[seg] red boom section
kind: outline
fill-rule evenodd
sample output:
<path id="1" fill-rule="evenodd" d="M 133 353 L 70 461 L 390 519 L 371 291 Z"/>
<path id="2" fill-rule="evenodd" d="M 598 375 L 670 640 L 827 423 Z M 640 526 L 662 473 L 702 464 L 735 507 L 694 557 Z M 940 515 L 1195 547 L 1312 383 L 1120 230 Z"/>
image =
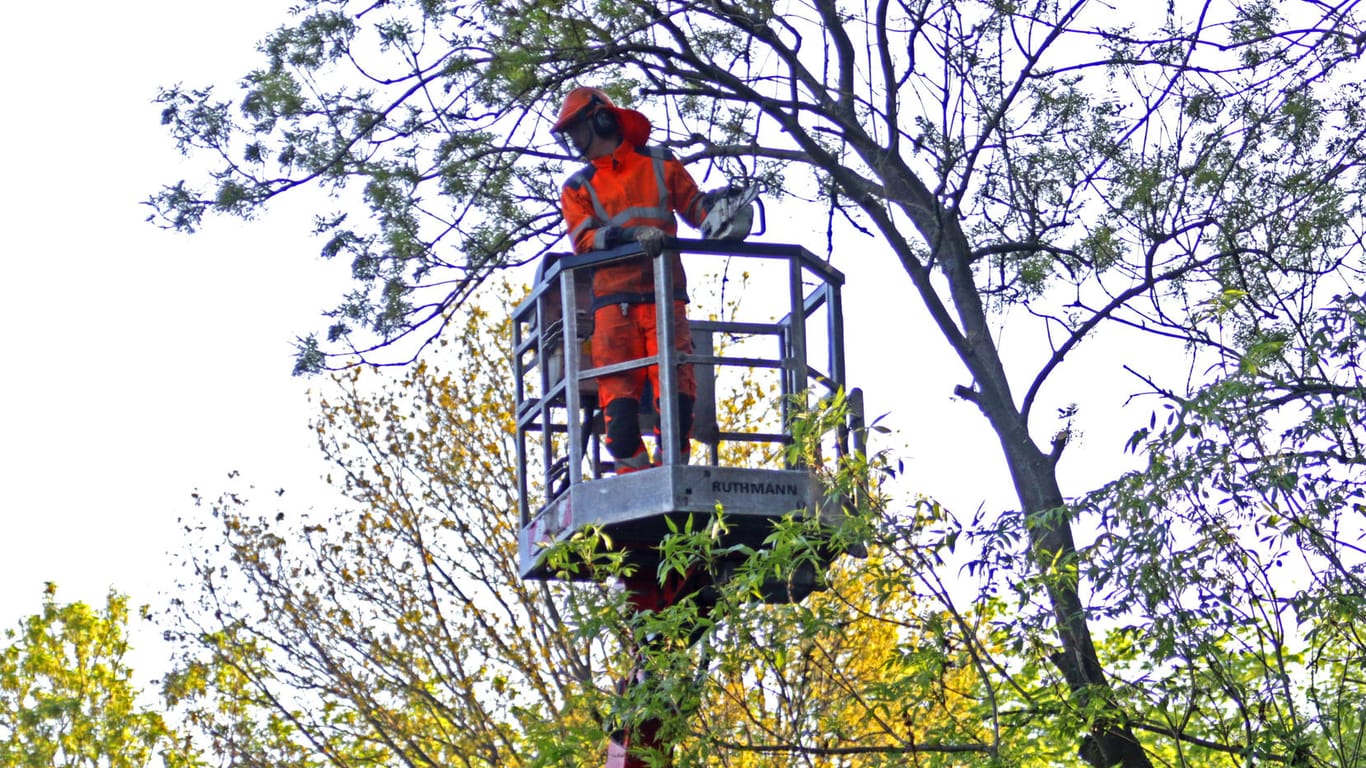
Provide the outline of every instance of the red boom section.
<path id="1" fill-rule="evenodd" d="M 684 577 L 675 573 L 666 578 L 663 584 L 652 574 L 648 576 L 639 575 L 621 579 L 628 593 L 628 604 L 636 614 L 662 610 L 699 591 L 707 586 L 705 576 L 694 574 Z M 660 737 L 662 722 L 657 718 L 651 718 L 637 724 L 630 724 L 621 733 L 619 739 L 615 737 L 609 743 L 605 768 L 647 768 L 647 763 L 637 755 L 642 751 L 655 750 L 665 753 L 664 767 L 672 765 L 668 749 Z M 645 677 L 643 653 L 637 653 L 637 664 L 621 687 L 623 695 L 632 686 L 639 685 Z M 708 607 L 704 603 L 700 610 L 704 616 Z"/>

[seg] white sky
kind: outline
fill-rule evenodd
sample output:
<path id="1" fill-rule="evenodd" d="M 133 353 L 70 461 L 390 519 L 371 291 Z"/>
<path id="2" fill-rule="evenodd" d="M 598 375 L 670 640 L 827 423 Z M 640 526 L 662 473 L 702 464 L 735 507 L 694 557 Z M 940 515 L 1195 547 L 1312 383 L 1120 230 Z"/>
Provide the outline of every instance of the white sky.
<path id="1" fill-rule="evenodd" d="M 0 203 L 4 251 L 0 324 L 6 336 L 0 394 L 0 628 L 38 610 L 44 581 L 58 582 L 60 599 L 99 603 L 110 588 L 130 594 L 135 604 L 161 605 L 172 586 L 171 553 L 185 545 L 176 518 L 192 512 L 191 491 L 215 497 L 234 469 L 261 488 L 285 487 L 293 509 L 328 503 L 317 492 L 320 471 L 304 391 L 324 383 L 291 378 L 292 335 L 318 327 L 318 315 L 340 292 L 345 265 L 325 265 L 318 257 L 305 201 L 287 202 L 256 223 L 215 218 L 195 237 L 165 232 L 147 223 L 141 201 L 161 184 L 197 174 L 175 152 L 151 101 L 158 85 L 215 83 L 228 90 L 255 61 L 254 44 L 283 19 L 290 0 L 249 0 L 232 4 L 162 0 L 114 3 L 79 0 L 74 4 L 21 3 L 9 8 L 0 36 L 6 119 L 0 122 L 0 142 L 7 154 Z M 924 488 L 964 509 L 1011 503 L 996 441 L 972 406 L 951 398 L 952 385 L 970 383 L 909 294 L 910 283 L 871 239 L 850 245 L 869 258 L 837 255 L 836 264 L 851 274 L 846 296 L 850 380 L 867 390 L 870 416 L 894 410 L 909 447 L 907 472 L 929 480 Z M 1080 399 L 1086 437 L 1063 464 L 1065 477 L 1089 473 L 1092 444 L 1114 457 L 1131 427 L 1111 418 L 1132 381 L 1114 390 L 1092 371 L 1058 387 L 1038 405 L 1043 416 L 1058 404 Z M 133 637 L 144 649 L 132 659 L 144 679 L 155 673 L 155 628 L 141 628 Z M 823 251 L 823 220 L 806 246 Z M 796 223 L 778 218 L 773 227 L 788 232 Z"/>
<path id="2" fill-rule="evenodd" d="M 0 628 L 38 610 L 44 581 L 58 582 L 60 599 L 100 603 L 111 586 L 132 596 L 134 603 L 155 603 L 169 584 L 168 551 L 181 546 L 177 517 L 188 512 L 193 489 L 215 495 L 234 468 L 264 485 L 294 487 L 318 475 L 310 433 L 304 382 L 290 377 L 292 334 L 312 326 L 331 293 L 326 278 L 335 273 L 305 238 L 309 219 L 284 207 L 256 225 L 217 219 L 192 238 L 148 225 L 142 201 L 161 184 L 190 174 L 166 135 L 152 100 L 160 84 L 217 82 L 230 87 L 253 61 L 254 44 L 283 19 L 288 0 L 219 3 L 154 0 L 114 3 L 79 0 L 75 3 L 21 3 L 10 7 L 0 31 L 0 71 L 4 72 L 5 119 L 0 122 L 5 174 L 0 190 L 0 229 L 4 234 L 0 319 L 5 335 L 0 414 Z"/>

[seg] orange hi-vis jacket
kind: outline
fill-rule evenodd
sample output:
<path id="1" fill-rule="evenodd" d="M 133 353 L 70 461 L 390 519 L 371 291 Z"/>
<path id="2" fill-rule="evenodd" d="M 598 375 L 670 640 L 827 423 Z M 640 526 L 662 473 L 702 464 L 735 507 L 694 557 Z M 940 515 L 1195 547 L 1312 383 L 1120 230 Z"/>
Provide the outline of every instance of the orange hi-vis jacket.
<path id="1" fill-rule="evenodd" d="M 615 247 L 634 241 L 635 227 L 656 226 L 670 236 L 677 234 L 676 211 L 695 227 L 699 228 L 707 212 L 702 194 L 682 163 L 667 149 L 649 146 L 638 147 L 624 140 L 610 155 L 594 159 L 564 183 L 561 198 L 562 210 L 575 253 Z M 593 279 L 594 307 L 655 302 L 653 266 L 649 257 L 644 257 L 597 268 Z M 686 279 L 678 253 L 665 254 L 673 273 L 676 300 L 686 300 Z"/>

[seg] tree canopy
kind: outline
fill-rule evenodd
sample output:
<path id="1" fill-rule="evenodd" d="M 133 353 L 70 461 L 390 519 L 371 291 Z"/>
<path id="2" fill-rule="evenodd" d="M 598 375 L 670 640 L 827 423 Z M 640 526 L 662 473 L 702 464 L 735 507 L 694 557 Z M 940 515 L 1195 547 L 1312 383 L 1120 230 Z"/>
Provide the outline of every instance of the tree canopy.
<path id="1" fill-rule="evenodd" d="M 998 731 L 1010 694 L 979 695 L 1000 685 L 985 667 L 1002 642 L 988 614 L 953 614 L 906 576 L 914 539 L 885 528 L 870 557 L 844 562 L 805 604 L 769 609 L 754 604 L 751 592 L 775 573 L 788 574 L 825 541 L 808 523 L 795 518 L 723 588 L 718 605 L 702 616 L 694 600 L 642 616 L 626 611 L 622 591 L 594 583 L 523 582 L 517 575 L 509 384 L 501 371 L 509 319 L 480 312 L 466 319 L 447 350 L 390 381 L 356 368 L 319 402 L 318 438 L 340 498 L 335 511 L 319 517 L 261 510 L 262 499 L 280 500 L 244 485 L 211 500 L 187 521 L 196 547 L 166 624 L 180 651 L 165 687 L 172 709 L 208 739 L 209 752 L 223 759 L 270 765 L 600 766 L 609 733 L 636 718 L 666 718 L 677 765 L 893 765 L 918 752 L 934 763 L 948 755 L 1045 760 L 1050 752 L 1013 730 L 1004 742 Z M 664 561 L 688 564 L 713 558 L 714 531 L 685 528 L 662 543 Z M 639 650 L 645 652 L 651 680 L 622 698 L 617 689 Z M 1022 684 L 1043 691 L 1052 683 L 1022 678 Z M 722 418 L 741 421 L 754 416 L 735 409 Z M 609 575 L 621 567 L 609 558 L 599 565 Z M 666 638 L 642 648 L 642 636 Z"/>
<path id="2" fill-rule="evenodd" d="M 632 2 L 307 2 L 261 46 L 262 63 L 226 101 L 214 89 L 169 88 L 160 95 L 164 121 L 183 150 L 217 159 L 202 181 L 171 184 L 148 201 L 163 224 L 193 230 L 210 211 L 250 216 L 278 195 L 309 186 L 336 198 L 314 221 L 324 256 L 349 259 L 356 282 L 319 333 L 303 337 L 298 370 L 411 361 L 438 338 L 492 270 L 536 258 L 560 239 L 557 181 L 569 170 L 545 134 L 564 91 L 589 82 L 651 115 L 660 141 L 699 171 L 762 178 L 780 201 L 822 212 L 833 258 L 881 259 L 906 282 L 964 368 L 957 396 L 976 405 L 997 436 L 1019 509 L 939 515 L 920 546 L 970 549 L 968 571 L 980 581 L 982 606 L 1011 593 L 1010 644 L 1048 662 L 1067 696 L 1030 705 L 1064 714 L 1081 756 L 1095 767 L 1187 760 L 1187 749 L 1300 765 L 1361 760 L 1348 736 L 1360 721 L 1359 665 L 1362 569 L 1361 381 L 1362 29 L 1357 2 L 1233 0 L 1138 10 L 1094 2 Z M 1144 467 L 1097 488 L 1062 489 L 1057 476 L 1069 436 L 1036 413 L 1041 394 L 1082 345 L 1117 328 L 1138 330 L 1169 345 L 1127 360 L 1138 393 L 1156 397 L 1155 419 L 1129 441 Z M 872 235 L 879 252 L 843 257 L 834 242 Z M 1010 356 L 999 331 L 1008 307 L 1014 337 L 1036 345 Z"/>
<path id="3" fill-rule="evenodd" d="M 93 608 L 81 602 L 58 603 L 55 586 L 49 582 L 40 612 L 22 620 L 17 628 L 6 629 L 0 637 L 0 763 L 18 768 L 142 768 L 156 764 L 171 768 L 196 765 L 198 754 L 167 725 L 159 711 L 138 701 L 139 691 L 132 685 L 132 672 L 123 657 L 128 650 L 126 631 L 129 614 L 127 597 L 111 592 L 103 608 Z"/>

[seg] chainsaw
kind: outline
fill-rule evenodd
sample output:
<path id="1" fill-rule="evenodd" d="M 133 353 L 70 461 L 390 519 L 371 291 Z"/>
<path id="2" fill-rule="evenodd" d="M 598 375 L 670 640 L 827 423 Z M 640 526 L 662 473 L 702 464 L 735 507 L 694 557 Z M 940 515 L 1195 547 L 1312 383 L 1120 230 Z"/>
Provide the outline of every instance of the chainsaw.
<path id="1" fill-rule="evenodd" d="M 758 182 L 733 183 L 727 187 L 706 193 L 712 199 L 708 213 L 700 227 L 702 238 L 721 240 L 743 240 L 751 234 L 762 234 L 766 227 L 762 200 L 758 199 L 763 186 Z M 760 226 L 757 232 L 753 231 L 756 206 L 759 210 Z"/>

